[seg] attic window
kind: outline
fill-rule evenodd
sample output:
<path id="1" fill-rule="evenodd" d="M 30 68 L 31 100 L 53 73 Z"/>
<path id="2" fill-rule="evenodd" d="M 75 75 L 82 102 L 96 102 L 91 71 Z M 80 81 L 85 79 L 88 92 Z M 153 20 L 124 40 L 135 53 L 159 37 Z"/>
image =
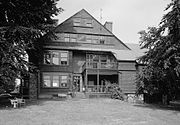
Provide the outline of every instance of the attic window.
<path id="1" fill-rule="evenodd" d="M 65 42 L 69 42 L 70 40 L 70 34 L 64 34 L 64 40 Z"/>
<path id="2" fill-rule="evenodd" d="M 92 20 L 90 19 L 86 19 L 86 26 L 88 27 L 92 27 Z"/>
<path id="3" fill-rule="evenodd" d="M 105 38 L 101 36 L 100 39 L 100 44 L 105 44 Z"/>
<path id="4" fill-rule="evenodd" d="M 73 21 L 73 25 L 76 26 L 80 26 L 81 20 L 80 18 L 75 18 Z"/>

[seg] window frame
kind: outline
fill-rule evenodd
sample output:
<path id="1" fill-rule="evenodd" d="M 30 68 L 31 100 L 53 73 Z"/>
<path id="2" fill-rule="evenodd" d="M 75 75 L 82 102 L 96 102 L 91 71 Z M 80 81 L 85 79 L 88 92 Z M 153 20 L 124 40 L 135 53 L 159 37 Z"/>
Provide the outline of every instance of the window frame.
<path id="1" fill-rule="evenodd" d="M 63 74 L 55 73 L 49 73 L 45 72 L 43 73 L 42 74 L 42 88 L 69 88 L 70 85 L 69 80 L 69 75 L 65 73 L 64 74 L 62 73 Z M 46 75 L 47 76 L 51 79 L 49 79 L 50 81 L 50 86 L 45 86 L 44 81 L 46 80 L 44 79 Z M 57 77 L 59 79 L 55 79 L 58 80 L 58 86 L 53 86 L 54 81 L 53 77 Z M 65 76 L 66 78 L 66 82 L 62 82 L 62 76 Z M 66 84 L 66 86 L 62 86 L 61 84 Z"/>
<path id="2" fill-rule="evenodd" d="M 45 65 L 54 65 L 67 66 L 69 65 L 69 51 L 47 51 L 46 53 L 45 51 L 43 58 L 44 56 L 43 63 Z M 53 61 L 53 52 L 56 53 L 58 53 L 58 64 L 54 64 Z M 48 54 L 50 55 L 49 61 L 50 59 L 50 64 L 47 64 L 46 62 L 46 58 L 45 58 L 47 53 Z M 62 61 L 61 62 L 62 58 L 66 58 L 66 62 L 68 63 L 65 64 L 63 64 L 61 63 Z M 61 57 L 62 52 L 63 53 L 66 53 L 68 55 L 65 57 Z"/>
<path id="3" fill-rule="evenodd" d="M 73 21 L 73 26 L 81 26 L 81 18 L 77 17 L 78 18 L 74 18 Z"/>

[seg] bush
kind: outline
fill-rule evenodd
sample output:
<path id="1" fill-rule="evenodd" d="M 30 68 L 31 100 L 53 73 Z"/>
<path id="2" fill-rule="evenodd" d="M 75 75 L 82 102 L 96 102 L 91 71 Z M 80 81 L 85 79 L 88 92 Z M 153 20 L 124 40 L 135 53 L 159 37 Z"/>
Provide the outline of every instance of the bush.
<path id="1" fill-rule="evenodd" d="M 125 95 L 124 94 L 117 83 L 111 83 L 107 84 L 106 88 L 108 93 L 109 91 L 111 94 L 111 98 L 114 99 L 124 100 L 125 98 L 124 99 Z"/>

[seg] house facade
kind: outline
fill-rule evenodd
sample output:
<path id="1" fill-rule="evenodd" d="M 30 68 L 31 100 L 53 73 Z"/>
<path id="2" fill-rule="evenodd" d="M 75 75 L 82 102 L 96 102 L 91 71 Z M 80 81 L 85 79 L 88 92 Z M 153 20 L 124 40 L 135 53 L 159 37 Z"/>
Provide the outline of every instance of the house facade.
<path id="1" fill-rule="evenodd" d="M 96 94 L 106 93 L 106 88 L 107 82 L 119 84 L 123 92 L 129 94 L 135 93 L 136 88 L 135 81 L 136 75 L 138 70 L 138 66 L 136 62 L 136 58 L 138 54 L 116 37 L 112 32 L 112 22 L 107 22 L 103 25 L 97 21 L 94 17 L 89 14 L 86 10 L 83 9 L 56 27 L 55 31 L 57 38 L 45 43 L 43 47 L 44 51 L 42 58 L 43 57 L 39 65 L 40 71 L 40 77 L 38 87 L 38 98 L 50 97 L 54 94 L 62 93 L 66 93 L 73 90 L 75 85 L 75 91 L 81 92 L 85 92 L 89 94 L 97 93 Z"/>

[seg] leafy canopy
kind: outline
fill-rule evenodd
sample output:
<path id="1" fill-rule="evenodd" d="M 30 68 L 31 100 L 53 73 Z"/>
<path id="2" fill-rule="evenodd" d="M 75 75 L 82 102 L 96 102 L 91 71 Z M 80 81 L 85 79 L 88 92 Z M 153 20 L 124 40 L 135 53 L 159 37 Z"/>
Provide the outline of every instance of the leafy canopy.
<path id="1" fill-rule="evenodd" d="M 163 17 L 158 27 L 149 27 L 146 32 L 144 29 L 143 31 L 139 32 L 140 36 L 140 43 L 142 47 L 148 49 L 148 50 L 145 54 L 145 55 L 140 58 L 140 61 L 147 65 L 146 66 L 139 75 L 137 80 L 138 90 L 140 92 L 144 91 L 148 93 L 157 93 L 155 92 L 161 93 L 174 94 L 179 87 L 180 85 L 180 1 L 178 0 L 172 0 L 165 10 L 168 12 L 163 16 Z"/>
<path id="2" fill-rule="evenodd" d="M 51 33 L 51 30 L 56 22 L 53 18 L 53 16 L 57 15 L 58 13 L 62 11 L 62 9 L 61 8 L 57 8 L 56 3 L 57 5 L 58 0 L 0 0 L 0 56 L 0 87 L 5 87 L 12 83 L 11 81 L 16 78 L 20 77 L 20 74 L 27 74 L 31 70 L 26 67 L 30 67 L 29 61 L 27 59 L 27 55 L 29 50 L 32 50 L 39 47 L 41 44 L 37 41 L 40 39 L 45 35 Z M 38 53 L 34 53 L 35 56 Z"/>

